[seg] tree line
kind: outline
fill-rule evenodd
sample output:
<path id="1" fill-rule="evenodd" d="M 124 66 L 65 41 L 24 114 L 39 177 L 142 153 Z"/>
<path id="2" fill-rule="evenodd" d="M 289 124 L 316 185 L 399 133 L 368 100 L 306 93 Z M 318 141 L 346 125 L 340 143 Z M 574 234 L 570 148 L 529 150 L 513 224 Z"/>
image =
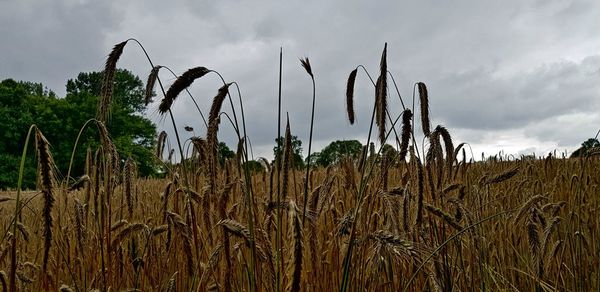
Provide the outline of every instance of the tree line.
<path id="1" fill-rule="evenodd" d="M 7 79 L 0 82 L 0 189 L 12 188 L 16 186 L 23 147 L 29 126 L 35 124 L 41 129 L 50 143 L 58 173 L 66 174 L 68 169 L 74 144 L 81 128 L 90 118 L 95 118 L 102 79 L 102 72 L 82 72 L 75 78 L 69 79 L 66 85 L 66 95 L 60 99 L 55 93 L 44 88 L 41 83 L 26 82 Z M 106 125 L 121 157 L 131 157 L 137 162 L 139 174 L 143 176 L 156 175 L 157 163 L 152 150 L 156 139 L 156 126 L 142 115 L 145 109 L 143 82 L 129 71 L 119 69 L 115 77 L 114 102 L 111 109 L 111 122 Z M 82 174 L 85 166 L 86 148 L 95 149 L 99 146 L 97 129 L 89 126 L 81 135 L 79 144 L 73 160 L 73 174 Z M 36 168 L 34 151 L 29 150 L 24 173 L 24 187 L 34 188 L 36 184 Z"/>
<path id="2" fill-rule="evenodd" d="M 26 82 L 7 79 L 0 82 L 0 190 L 15 187 L 17 182 L 19 166 L 27 129 L 32 124 L 37 124 L 52 144 L 52 152 L 58 169 L 57 173 L 67 173 L 75 140 L 82 126 L 91 118 L 95 117 L 102 81 L 102 72 L 82 72 L 75 78 L 67 80 L 66 95 L 61 99 L 53 92 L 43 87 L 41 83 Z M 138 170 L 140 176 L 161 176 L 163 168 L 161 158 L 156 157 L 154 149 L 156 145 L 157 135 L 156 126 L 143 115 L 146 108 L 144 83 L 128 70 L 118 69 L 115 75 L 114 100 L 111 110 L 111 118 L 107 127 L 122 159 L 130 157 L 136 161 Z M 338 140 L 332 142 L 320 151 L 310 154 L 311 165 L 326 167 L 337 162 L 345 156 L 356 160 L 369 149 L 357 140 Z M 97 129 L 90 127 L 81 133 L 80 142 L 73 158 L 73 168 L 72 173 L 76 176 L 84 172 L 86 151 L 80 149 L 96 149 L 99 145 Z M 304 168 L 309 159 L 302 156 L 302 141 L 296 136 L 292 136 L 292 164 L 297 168 Z M 36 171 L 35 158 L 32 153 L 26 159 L 26 167 L 24 173 L 24 187 L 35 188 Z M 600 144 L 596 138 L 590 138 L 578 149 L 572 153 L 571 157 L 580 157 L 593 148 L 598 148 Z M 225 159 L 232 159 L 236 154 L 222 141 L 218 146 L 219 159 L 222 164 Z M 276 139 L 273 149 L 274 161 L 279 158 L 283 150 L 283 137 Z M 392 154 L 396 151 L 392 145 L 384 145 L 383 154 Z M 261 164 L 255 161 L 249 161 L 253 170 L 262 170 Z"/>

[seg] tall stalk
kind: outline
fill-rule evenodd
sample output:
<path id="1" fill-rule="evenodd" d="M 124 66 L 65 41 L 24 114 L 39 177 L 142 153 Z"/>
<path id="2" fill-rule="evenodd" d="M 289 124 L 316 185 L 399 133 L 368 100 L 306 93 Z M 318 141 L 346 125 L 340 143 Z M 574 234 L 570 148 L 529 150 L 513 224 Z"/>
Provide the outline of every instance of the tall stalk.
<path id="1" fill-rule="evenodd" d="M 313 131 L 314 118 L 316 90 L 315 83 L 314 75 L 313 75 L 311 66 L 308 58 L 303 59 L 305 60 L 300 60 L 302 65 L 305 69 L 311 78 L 312 84 L 312 101 L 311 118 L 309 138 L 309 143 L 307 161 L 306 173 L 304 186 L 303 205 L 303 210 L 302 221 L 304 225 L 306 214 L 306 208 L 308 204 L 307 197 L 308 193 L 311 159 L 311 151 Z"/>
<path id="2" fill-rule="evenodd" d="M 34 125 L 31 125 L 28 131 L 23 149 L 22 155 L 20 163 L 18 182 L 17 186 L 17 190 L 15 210 L 14 216 L 12 224 L 13 232 L 12 230 L 13 235 L 11 238 L 11 261 L 9 281 L 9 291 L 17 291 L 16 286 L 17 253 L 16 252 L 18 236 L 17 235 L 17 223 L 20 216 L 21 208 L 20 204 L 21 204 L 20 196 L 23 179 L 25 160 L 30 137 L 33 130 L 38 126 Z"/>
<path id="3" fill-rule="evenodd" d="M 282 88 L 282 47 L 280 47 L 279 64 L 278 100 L 278 113 L 277 136 L 277 142 L 276 144 L 278 156 L 275 157 L 276 168 L 278 177 L 277 182 L 277 201 L 278 207 L 281 203 L 281 183 L 280 179 L 281 169 L 281 112 Z M 277 208 L 277 218 L 276 241 L 276 287 L 276 291 L 280 291 L 281 283 L 281 273 L 283 270 L 283 260 L 281 257 L 282 233 L 281 227 L 282 225 L 282 212 L 281 208 Z M 281 266 L 279 263 L 281 260 Z"/>

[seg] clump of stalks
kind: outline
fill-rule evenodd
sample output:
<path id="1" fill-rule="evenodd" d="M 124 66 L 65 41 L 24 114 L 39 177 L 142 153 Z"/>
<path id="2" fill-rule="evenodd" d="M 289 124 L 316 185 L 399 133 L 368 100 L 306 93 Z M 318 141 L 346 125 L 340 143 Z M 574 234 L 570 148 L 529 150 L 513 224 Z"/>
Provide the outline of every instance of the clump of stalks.
<path id="1" fill-rule="evenodd" d="M 430 95 L 424 82 L 413 84 L 413 104 L 404 104 L 394 80 L 398 95 L 388 91 L 388 46 L 384 46 L 378 69 L 379 77 L 370 83 L 376 91 L 364 150 L 355 157 L 344 157 L 326 168 L 310 164 L 305 170 L 293 166 L 291 125 L 288 117 L 277 162 L 261 161 L 262 168 L 250 173 L 246 130 L 239 84 L 223 80 L 214 98 L 201 103 L 210 106 L 206 137 L 193 137 L 182 144 L 177 131 L 169 141 L 166 131 L 157 136 L 156 159 L 163 161 L 165 152 L 180 151 L 173 164 L 166 163 L 165 179 L 138 178 L 135 160 L 120 152 L 111 139 L 108 124 L 114 70 L 124 47 L 132 39 L 117 45 L 107 60 L 98 117 L 83 124 L 71 155 L 76 154 L 80 135 L 90 127 L 98 132 L 99 147 L 86 149 L 85 172 L 71 176 L 71 166 L 61 182 L 55 168 L 49 143 L 35 124 L 25 138 L 17 191 L 0 195 L 0 213 L 5 231 L 0 240 L 0 283 L 6 291 L 44 290 L 83 291 L 177 291 L 305 291 L 363 290 L 368 291 L 477 290 L 488 291 L 596 291 L 600 286 L 597 209 L 600 161 L 593 150 L 582 158 L 509 159 L 505 154 L 481 162 L 466 158 L 464 143 L 457 144 L 446 127 L 432 123 L 429 106 L 436 96 Z M 179 94 L 190 89 L 194 81 L 208 74 L 222 75 L 203 67 L 194 67 L 178 77 L 166 91 L 159 75 L 167 67 L 150 62 L 151 68 L 144 101 L 150 103 L 155 86 L 161 99 L 158 112 L 169 116 L 176 131 L 178 127 L 171 109 Z M 38 160 L 38 192 L 22 192 L 23 171 L 31 138 Z M 236 157 L 221 160 L 216 151 L 220 134 L 230 126 L 219 122 L 226 117 L 239 140 Z M 365 66 L 357 66 L 349 74 L 344 105 L 351 125 L 357 121 L 354 103 L 359 68 L 371 79 Z M 314 83 L 314 72 L 308 59 L 301 59 L 302 66 Z M 385 144 L 398 128 L 397 148 Z M 417 119 L 421 120 L 421 129 L 414 130 Z M 194 151 L 182 152 L 187 144 Z M 319 129 L 318 120 L 310 127 Z M 421 144 L 414 138 L 424 136 Z"/>

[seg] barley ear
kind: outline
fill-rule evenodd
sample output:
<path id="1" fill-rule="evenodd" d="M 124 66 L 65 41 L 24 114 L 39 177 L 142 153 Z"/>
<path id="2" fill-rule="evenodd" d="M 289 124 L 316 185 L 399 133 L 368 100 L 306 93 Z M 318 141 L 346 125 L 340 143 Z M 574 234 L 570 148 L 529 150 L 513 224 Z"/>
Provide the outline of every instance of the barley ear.
<path id="1" fill-rule="evenodd" d="M 109 116 L 110 108 L 112 101 L 113 94 L 114 88 L 114 79 L 116 71 L 116 65 L 119 59 L 122 54 L 127 41 L 125 41 L 115 45 L 112 50 L 107 59 L 105 64 L 105 68 L 103 72 L 103 76 L 101 88 L 100 97 L 97 114 L 97 118 L 101 121 L 106 122 Z"/>
<path id="2" fill-rule="evenodd" d="M 163 67 L 159 65 L 153 67 L 148 77 L 146 84 L 145 94 L 145 98 L 144 102 L 146 106 L 150 103 L 152 102 L 152 98 L 154 95 L 154 91 L 153 91 L 157 78 L 158 80 L 158 76 L 159 70 Z"/>
<path id="3" fill-rule="evenodd" d="M 162 158 L 166 144 L 167 133 L 165 131 L 161 131 L 158 137 L 156 152 L 157 153 L 155 153 L 158 158 L 162 160 Z"/>
<path id="4" fill-rule="evenodd" d="M 312 78 L 314 78 L 312 71 L 312 69 L 308 57 L 305 57 L 303 60 L 301 57 L 300 61 L 302 66 L 311 77 Z"/>
<path id="5" fill-rule="evenodd" d="M 421 122 L 424 135 L 429 135 L 431 131 L 430 129 L 429 108 L 428 93 L 426 85 L 422 82 L 418 82 L 420 83 L 417 83 L 419 94 L 420 101 L 421 117 Z"/>
<path id="6" fill-rule="evenodd" d="M 402 125 L 401 142 L 400 146 L 399 157 L 398 158 L 400 162 L 405 161 L 406 156 L 408 152 L 408 149 L 409 141 L 411 137 L 411 120 L 413 115 L 410 109 L 406 109 L 402 114 Z"/>
<path id="7" fill-rule="evenodd" d="M 212 190 L 216 190 L 217 164 L 217 145 L 218 147 L 217 135 L 219 127 L 220 120 L 219 115 L 224 100 L 228 93 L 228 89 L 231 83 L 222 86 L 218 91 L 217 95 L 213 99 L 209 116 L 207 135 L 207 142 L 209 162 L 210 186 Z"/>
<path id="8" fill-rule="evenodd" d="M 385 43 L 384 49 L 382 55 L 380 65 L 380 74 L 377 80 L 376 85 L 375 91 L 376 109 L 376 123 L 379 129 L 379 136 L 381 144 L 383 145 L 385 140 L 385 128 L 387 108 L 387 43 Z"/>
<path id="9" fill-rule="evenodd" d="M 291 164 L 292 149 L 292 144 L 291 140 L 292 140 L 290 127 L 289 118 L 287 120 L 285 135 L 284 145 L 283 152 L 284 150 L 283 157 L 283 165 L 282 190 L 281 194 L 283 199 L 285 199 L 288 193 L 289 175 Z"/>
<path id="10" fill-rule="evenodd" d="M 44 275 L 46 271 L 52 239 L 52 235 L 53 219 L 51 214 L 54 203 L 55 180 L 54 163 L 49 148 L 49 143 L 39 129 L 36 128 L 36 148 L 38 159 L 39 171 L 40 185 L 44 200 L 44 206 L 42 214 L 44 221 L 44 229 L 43 233 L 45 239 L 44 244 L 43 269 Z"/>
<path id="11" fill-rule="evenodd" d="M 424 195 L 423 193 L 424 191 L 424 180 L 423 167 L 420 160 L 418 159 L 416 160 L 417 170 L 417 182 L 418 186 L 417 199 L 417 207 L 416 224 L 419 228 L 420 227 L 422 222 L 422 215 Z"/>
<path id="12" fill-rule="evenodd" d="M 167 91 L 159 106 L 159 113 L 164 114 L 169 111 L 173 103 L 179 94 L 193 83 L 194 80 L 202 77 L 211 71 L 204 67 L 196 67 L 186 71 L 179 77 L 176 80 L 170 87 Z"/>
<path id="13" fill-rule="evenodd" d="M 348 119 L 351 125 L 353 125 L 355 121 L 354 100 L 354 87 L 358 69 L 354 69 L 350 74 L 348 78 L 346 92 L 346 105 L 347 109 Z"/>

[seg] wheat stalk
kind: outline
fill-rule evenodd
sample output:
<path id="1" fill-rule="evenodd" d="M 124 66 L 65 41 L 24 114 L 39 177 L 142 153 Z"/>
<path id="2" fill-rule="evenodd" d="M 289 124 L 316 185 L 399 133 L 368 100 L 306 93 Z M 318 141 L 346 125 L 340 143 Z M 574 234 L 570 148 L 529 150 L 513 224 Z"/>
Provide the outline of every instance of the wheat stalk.
<path id="1" fill-rule="evenodd" d="M 376 123 L 378 127 L 379 131 L 379 137 L 381 145 L 385 144 L 385 139 L 386 133 L 385 129 L 387 106 L 387 43 L 385 43 L 384 49 L 381 57 L 380 66 L 380 74 L 377 80 L 376 85 L 375 93 L 376 115 Z"/>
<path id="2" fill-rule="evenodd" d="M 44 207 L 42 212 L 44 220 L 44 232 L 43 232 L 45 240 L 44 244 L 43 267 L 43 271 L 45 275 L 47 266 L 52 239 L 52 229 L 53 225 L 52 210 L 55 201 L 54 196 L 55 182 L 54 163 L 49 148 L 49 143 L 39 129 L 36 128 L 35 136 L 36 138 L 36 147 L 38 159 L 40 184 L 42 193 L 44 198 Z"/>

